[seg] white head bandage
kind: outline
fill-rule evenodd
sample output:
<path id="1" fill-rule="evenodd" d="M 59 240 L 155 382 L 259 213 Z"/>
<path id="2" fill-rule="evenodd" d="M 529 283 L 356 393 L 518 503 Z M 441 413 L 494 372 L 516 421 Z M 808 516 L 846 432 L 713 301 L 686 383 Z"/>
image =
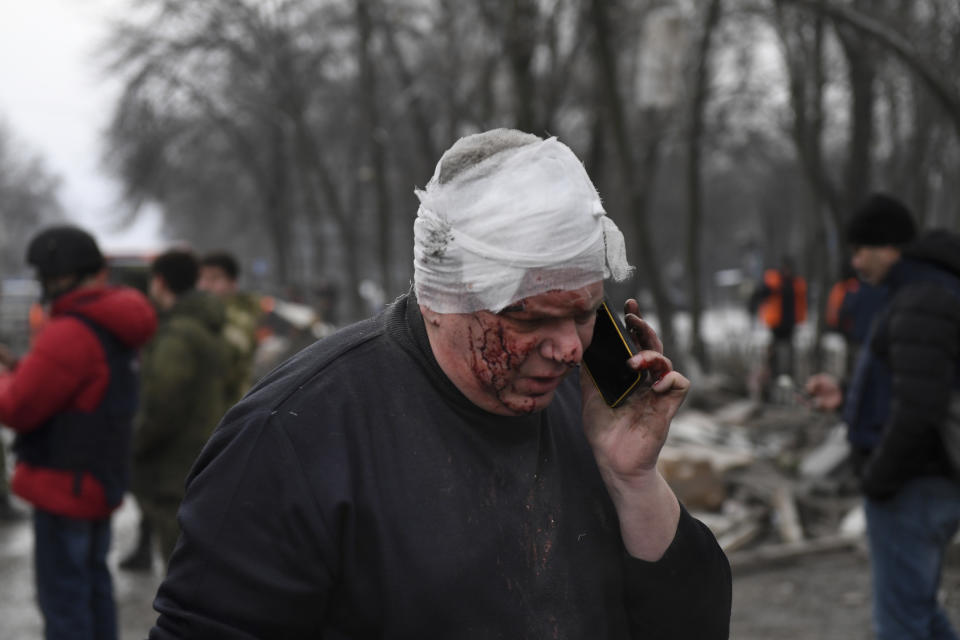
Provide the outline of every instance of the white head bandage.
<path id="1" fill-rule="evenodd" d="M 469 313 L 480 310 L 498 312 L 517 300 L 555 290 L 573 290 L 610 277 L 620 281 L 630 276 L 622 233 L 606 215 L 596 191 L 580 161 L 567 146 L 552 138 L 500 151 L 440 184 L 441 160 L 425 190 L 415 192 L 421 202 L 414 228 L 414 258 L 416 294 L 420 303 L 438 313 Z"/>

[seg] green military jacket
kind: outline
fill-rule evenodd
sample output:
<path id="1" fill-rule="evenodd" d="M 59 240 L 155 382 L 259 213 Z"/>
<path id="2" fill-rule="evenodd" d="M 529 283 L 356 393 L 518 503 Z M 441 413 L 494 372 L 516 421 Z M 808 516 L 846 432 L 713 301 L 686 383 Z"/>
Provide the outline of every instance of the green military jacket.
<path id="1" fill-rule="evenodd" d="M 258 297 L 245 293 L 235 293 L 226 300 L 226 320 L 223 330 L 223 335 L 229 347 L 229 370 L 227 386 L 227 395 L 231 404 L 239 400 L 248 389 L 251 383 L 253 365 L 257 344 L 257 332 L 261 315 L 260 301 Z"/>
<path id="2" fill-rule="evenodd" d="M 222 303 L 212 295 L 197 291 L 192 291 L 181 296 L 170 310 L 160 313 L 157 333 L 142 353 L 140 406 L 135 420 L 134 444 L 133 489 L 136 495 L 167 499 L 182 499 L 184 481 L 194 461 L 228 406 L 229 348 L 222 334 L 225 320 L 225 311 Z"/>

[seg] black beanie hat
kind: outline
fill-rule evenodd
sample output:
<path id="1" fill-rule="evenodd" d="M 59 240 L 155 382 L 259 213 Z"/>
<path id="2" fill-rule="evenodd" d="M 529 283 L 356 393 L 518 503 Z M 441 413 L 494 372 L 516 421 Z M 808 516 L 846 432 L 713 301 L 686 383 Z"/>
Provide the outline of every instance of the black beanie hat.
<path id="1" fill-rule="evenodd" d="M 901 246 L 909 243 L 916 237 L 916 227 L 911 212 L 902 202 L 891 196 L 880 193 L 875 193 L 868 196 L 855 212 L 846 225 L 846 240 L 848 244 L 860 246 Z"/>
<path id="2" fill-rule="evenodd" d="M 83 229 L 70 225 L 60 225 L 47 228 L 35 235 L 27 247 L 26 262 L 35 269 L 41 278 L 50 278 L 70 275 L 83 276 L 94 274 L 104 267 L 105 261 L 93 237 Z"/>

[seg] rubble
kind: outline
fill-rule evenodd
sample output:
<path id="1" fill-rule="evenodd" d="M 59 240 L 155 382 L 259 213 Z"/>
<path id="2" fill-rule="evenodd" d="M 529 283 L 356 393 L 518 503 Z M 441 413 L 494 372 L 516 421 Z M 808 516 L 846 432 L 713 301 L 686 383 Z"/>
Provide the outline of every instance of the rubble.
<path id="1" fill-rule="evenodd" d="M 855 478 L 848 460 L 849 452 L 844 426 L 833 416 L 816 412 L 794 402 L 766 403 L 748 399 L 734 399 L 707 412 L 692 408 L 681 411 L 674 420 L 660 458 L 659 469 L 685 506 L 713 531 L 735 570 L 792 560 L 809 554 L 864 547 L 864 523 Z"/>
<path id="2" fill-rule="evenodd" d="M 831 428 L 823 442 L 807 453 L 800 465 L 800 475 L 805 478 L 823 478 L 838 468 L 847 458 L 850 452 L 850 446 L 846 439 L 845 427 L 841 422 Z"/>

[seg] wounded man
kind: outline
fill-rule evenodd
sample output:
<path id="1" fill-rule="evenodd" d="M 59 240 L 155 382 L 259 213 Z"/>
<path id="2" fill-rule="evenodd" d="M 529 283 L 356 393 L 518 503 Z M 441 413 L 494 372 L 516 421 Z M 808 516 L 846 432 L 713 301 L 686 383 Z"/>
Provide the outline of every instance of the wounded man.
<path id="1" fill-rule="evenodd" d="M 499 129 L 461 138 L 442 157 L 420 200 L 414 231 L 414 286 L 376 317 L 357 323 L 307 348 L 270 374 L 226 415 L 192 469 L 179 516 L 182 532 L 154 604 L 160 614 L 149 638 L 333 639 L 388 638 L 570 638 L 708 640 L 728 638 L 731 598 L 730 568 L 712 533 L 683 509 L 656 467 L 658 454 L 691 383 L 673 367 L 632 299 L 626 303 L 626 323 L 637 343 L 629 367 L 654 372 L 655 383 L 611 410 L 580 366 L 604 293 L 604 280 L 631 277 L 622 235 L 605 211 L 583 165 L 565 144 L 518 131 Z"/>

